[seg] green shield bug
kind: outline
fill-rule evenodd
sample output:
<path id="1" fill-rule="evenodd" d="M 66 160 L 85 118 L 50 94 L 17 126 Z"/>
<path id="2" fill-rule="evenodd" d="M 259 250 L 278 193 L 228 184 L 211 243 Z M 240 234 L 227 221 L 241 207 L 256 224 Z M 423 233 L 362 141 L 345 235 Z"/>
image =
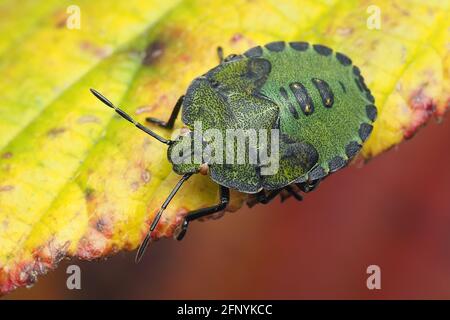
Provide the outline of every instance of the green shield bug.
<path id="1" fill-rule="evenodd" d="M 186 128 L 175 140 L 168 140 L 136 121 L 95 90 L 90 89 L 95 96 L 137 127 L 159 141 L 168 145 L 168 160 L 172 163 L 174 171 L 182 177 L 164 202 L 151 224 L 148 232 L 137 253 L 136 260 L 140 260 L 166 207 L 184 182 L 194 173 L 206 173 L 219 185 L 220 201 L 218 205 L 193 211 L 186 214 L 177 237 L 179 241 L 184 235 L 190 221 L 224 210 L 229 202 L 230 187 L 244 193 L 255 194 L 258 203 L 267 203 L 284 189 L 300 201 L 298 190 L 306 193 L 314 189 L 327 175 L 344 167 L 360 151 L 362 144 L 370 135 L 377 116 L 374 98 L 366 85 L 358 67 L 354 66 L 350 58 L 325 46 L 303 42 L 288 42 L 279 41 L 251 48 L 242 55 L 230 55 L 223 59 L 222 49 L 218 48 L 220 64 L 192 81 L 185 94 L 179 98 L 168 121 L 151 118 L 145 119 L 150 123 L 171 129 L 180 111 Z M 249 153 L 242 162 L 238 162 L 242 152 L 238 145 L 228 143 L 224 149 L 217 148 L 217 135 L 212 139 L 195 132 L 195 123 L 200 123 L 203 129 L 212 130 L 223 138 L 231 131 L 238 132 L 233 139 L 250 130 L 254 132 L 271 131 L 266 135 L 277 139 L 268 141 L 256 136 L 256 141 L 245 135 L 244 150 L 248 147 Z M 268 165 L 261 151 L 266 147 L 271 148 L 271 155 L 276 155 L 276 170 L 267 174 L 262 174 Z M 225 158 L 230 161 L 217 161 L 217 156 Z M 265 142 L 252 147 L 252 141 Z M 195 151 L 195 145 L 200 146 L 200 153 Z"/>

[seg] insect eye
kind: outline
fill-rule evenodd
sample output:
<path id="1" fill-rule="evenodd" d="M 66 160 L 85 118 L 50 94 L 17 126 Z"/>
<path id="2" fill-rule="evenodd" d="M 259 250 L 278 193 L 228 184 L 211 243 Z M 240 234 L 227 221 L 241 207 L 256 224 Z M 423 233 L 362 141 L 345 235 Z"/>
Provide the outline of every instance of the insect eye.
<path id="1" fill-rule="evenodd" d="M 210 82 L 211 87 L 216 88 L 219 86 L 219 82 L 215 79 L 211 79 Z"/>
<path id="2" fill-rule="evenodd" d="M 228 62 L 231 61 L 237 57 L 237 54 L 231 54 L 225 58 L 224 61 L 224 62 Z"/>

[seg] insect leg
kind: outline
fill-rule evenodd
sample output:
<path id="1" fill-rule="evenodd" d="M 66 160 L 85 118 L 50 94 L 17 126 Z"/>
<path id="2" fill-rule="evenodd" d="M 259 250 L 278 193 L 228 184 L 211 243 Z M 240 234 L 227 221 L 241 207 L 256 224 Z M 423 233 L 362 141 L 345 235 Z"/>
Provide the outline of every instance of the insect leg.
<path id="1" fill-rule="evenodd" d="M 219 59 L 219 63 L 222 63 L 224 60 L 224 55 L 223 48 L 220 46 L 218 46 L 217 49 L 217 54 Z"/>
<path id="2" fill-rule="evenodd" d="M 225 209 L 229 201 L 230 197 L 230 193 L 228 188 L 221 185 L 219 190 L 220 196 L 220 201 L 217 205 L 213 206 L 192 211 L 188 213 L 185 217 L 183 222 L 181 226 L 181 230 L 177 236 L 177 240 L 182 240 L 185 235 L 190 221 L 191 221 L 213 214 L 221 211 Z"/>
<path id="3" fill-rule="evenodd" d="M 272 200 L 284 189 L 280 189 L 276 190 L 270 191 L 267 195 L 264 190 L 262 190 L 256 194 L 257 201 L 260 203 L 265 204 L 269 203 Z"/>
<path id="4" fill-rule="evenodd" d="M 217 54 L 219 59 L 219 63 L 227 62 L 232 60 L 238 56 L 235 54 L 231 54 L 226 57 L 224 57 L 224 53 L 223 48 L 219 46 L 218 48 L 217 46 Z"/>
<path id="5" fill-rule="evenodd" d="M 182 95 L 177 101 L 167 122 L 156 118 L 151 117 L 147 117 L 146 120 L 148 122 L 153 123 L 165 128 L 172 129 L 181 108 L 182 104 L 184 100 L 184 95 Z"/>
<path id="6" fill-rule="evenodd" d="M 289 185 L 284 188 L 284 189 L 290 193 L 296 200 L 300 201 L 304 200 L 303 199 L 302 195 L 301 195 L 297 192 Z"/>
<path id="7" fill-rule="evenodd" d="M 300 190 L 306 193 L 310 192 L 316 189 L 319 184 L 320 184 L 321 180 L 322 179 L 317 179 L 317 180 L 310 182 L 297 183 L 296 185 L 300 188 Z"/>
<path id="8" fill-rule="evenodd" d="M 151 233 L 155 230 L 158 223 L 161 217 L 163 212 L 166 208 L 177 192 L 185 181 L 189 179 L 192 175 L 192 173 L 188 173 L 183 175 L 164 202 L 161 207 L 157 214 L 154 218 L 152 222 L 149 230 L 146 236 L 140 245 L 135 260 L 136 264 L 140 261 L 151 239 Z"/>

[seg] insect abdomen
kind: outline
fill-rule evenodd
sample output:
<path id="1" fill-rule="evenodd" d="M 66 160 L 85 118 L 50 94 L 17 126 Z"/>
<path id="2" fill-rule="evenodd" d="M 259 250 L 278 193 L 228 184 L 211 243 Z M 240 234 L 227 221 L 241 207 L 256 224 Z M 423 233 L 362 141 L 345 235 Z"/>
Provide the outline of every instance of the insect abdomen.
<path id="1" fill-rule="evenodd" d="M 318 162 L 308 173 L 298 180 L 304 180 L 310 178 L 317 179 L 337 170 L 346 164 L 360 149 L 362 144 L 369 136 L 372 130 L 372 125 L 376 117 L 376 110 L 373 97 L 365 83 L 360 71 L 347 56 L 322 45 L 311 45 L 305 42 L 275 42 L 257 48 L 253 48 L 243 55 L 250 59 L 265 59 L 270 65 L 270 71 L 264 84 L 260 89 L 260 93 L 274 101 L 279 107 L 280 116 L 279 127 L 281 133 L 286 135 L 292 140 L 310 144 L 317 152 L 319 156 Z M 293 178 L 287 175 L 286 180 Z"/>

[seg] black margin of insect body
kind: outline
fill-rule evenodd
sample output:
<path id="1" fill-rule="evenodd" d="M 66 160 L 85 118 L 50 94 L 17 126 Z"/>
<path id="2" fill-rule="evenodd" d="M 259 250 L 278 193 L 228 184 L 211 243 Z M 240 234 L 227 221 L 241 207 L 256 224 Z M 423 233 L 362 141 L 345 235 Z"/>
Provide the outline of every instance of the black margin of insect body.
<path id="1" fill-rule="evenodd" d="M 294 95 L 302 110 L 305 115 L 309 115 L 313 113 L 314 111 L 314 104 L 312 99 L 308 93 L 308 92 L 303 84 L 296 82 L 289 84 L 290 89 Z"/>
<path id="2" fill-rule="evenodd" d="M 280 52 L 284 50 L 285 46 L 285 42 L 283 41 L 278 41 L 276 42 L 272 42 L 265 45 L 266 48 L 270 51 L 276 52 Z"/>
<path id="3" fill-rule="evenodd" d="M 331 159 L 328 163 L 329 168 L 330 172 L 334 172 L 346 166 L 347 162 L 345 159 L 339 156 L 335 156 L 335 157 Z"/>
<path id="4" fill-rule="evenodd" d="M 332 49 L 326 46 L 318 44 L 314 44 L 313 47 L 315 51 L 321 55 L 325 56 L 329 56 L 332 52 Z"/>
<path id="5" fill-rule="evenodd" d="M 352 141 L 348 143 L 345 149 L 347 157 L 350 159 L 354 157 L 359 152 L 362 147 L 359 143 L 355 141 Z"/>
<path id="6" fill-rule="evenodd" d="M 348 66 L 352 64 L 352 60 L 347 56 L 339 52 L 335 52 L 337 53 L 335 54 L 338 61 L 344 66 Z"/>
<path id="7" fill-rule="evenodd" d="M 244 57 L 245 56 L 249 58 L 253 58 L 262 56 L 263 52 L 261 46 L 257 46 L 248 50 L 244 53 Z"/>
<path id="8" fill-rule="evenodd" d="M 316 167 L 309 172 L 308 179 L 312 181 L 323 178 L 323 177 L 327 176 L 328 173 L 326 172 L 324 168 L 319 165 L 319 166 Z"/>
<path id="9" fill-rule="evenodd" d="M 366 105 L 366 113 L 368 118 L 374 123 L 377 117 L 377 109 L 374 105 L 370 104 L 368 105 Z"/>
<path id="10" fill-rule="evenodd" d="M 359 131 L 359 135 L 361 139 L 363 142 L 367 140 L 367 139 L 371 133 L 373 129 L 373 126 L 370 124 L 366 123 L 362 123 L 360 126 Z"/>
<path id="11" fill-rule="evenodd" d="M 360 93 L 365 93 L 365 92 L 358 78 L 354 78 L 355 83 L 360 91 L 362 92 Z"/>
<path id="12" fill-rule="evenodd" d="M 369 91 L 366 92 L 366 97 L 371 103 L 375 103 L 375 99 L 371 92 Z"/>
<path id="13" fill-rule="evenodd" d="M 366 96 L 367 100 L 374 104 L 375 100 L 374 97 L 372 94 L 370 90 L 365 83 L 364 78 L 362 77 L 360 69 L 356 66 L 353 66 L 353 70 L 352 70 L 354 74 L 357 78 L 355 78 L 355 81 L 357 85 L 361 92 L 366 94 Z"/>
<path id="14" fill-rule="evenodd" d="M 316 78 L 312 78 L 311 80 L 312 82 L 319 92 L 323 104 L 326 108 L 330 108 L 333 106 L 334 102 L 334 95 L 332 90 L 328 83 L 324 80 Z"/>
<path id="15" fill-rule="evenodd" d="M 294 50 L 301 51 L 306 51 L 309 47 L 309 43 L 305 42 L 290 42 L 289 44 Z"/>
<path id="16" fill-rule="evenodd" d="M 362 87 L 365 92 L 370 92 L 370 91 L 366 84 L 365 83 L 364 79 L 361 74 L 360 76 L 359 74 L 358 78 L 359 82 L 360 82 Z"/>
<path id="17" fill-rule="evenodd" d="M 288 108 L 290 112 L 295 119 L 298 119 L 299 117 L 299 115 L 297 111 L 294 106 L 289 100 L 288 94 L 285 88 L 284 87 L 280 87 L 280 92 L 281 96 L 286 100 L 284 101 L 288 104 Z"/>

